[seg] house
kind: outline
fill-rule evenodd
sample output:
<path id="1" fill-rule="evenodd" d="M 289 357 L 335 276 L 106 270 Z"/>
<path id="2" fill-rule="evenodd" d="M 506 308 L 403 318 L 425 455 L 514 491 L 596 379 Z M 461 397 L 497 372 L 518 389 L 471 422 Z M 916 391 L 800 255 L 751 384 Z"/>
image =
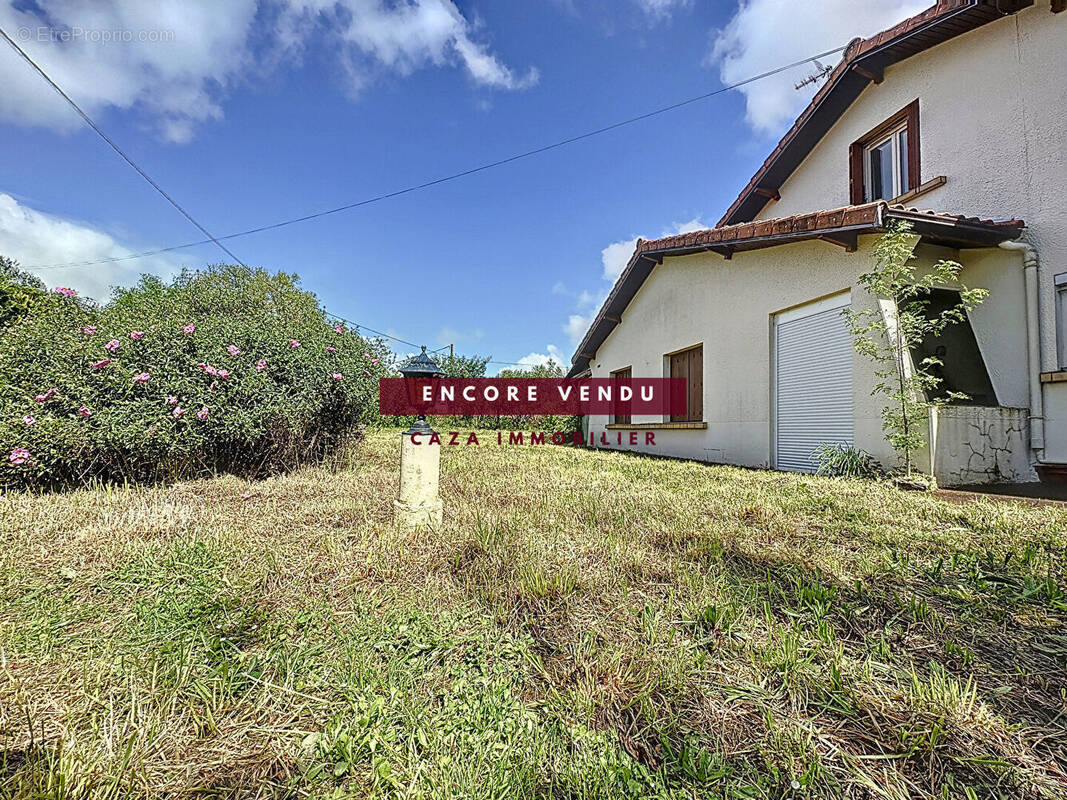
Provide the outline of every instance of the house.
<path id="1" fill-rule="evenodd" d="M 991 292 L 966 320 L 932 345 L 944 361 L 945 382 L 972 399 L 930 414 L 930 447 L 919 459 L 944 485 L 1031 480 L 1067 473 L 1067 63 L 1067 0 L 942 0 L 922 13 L 868 39 L 855 39 L 814 98 L 713 229 L 638 242 L 636 250 L 575 353 L 569 376 L 683 377 L 687 382 L 688 412 L 675 417 L 590 417 L 589 432 L 656 430 L 654 453 L 717 462 L 811 472 L 813 449 L 822 442 L 843 442 L 868 451 L 886 466 L 897 462 L 880 426 L 884 398 L 873 396 L 874 364 L 855 352 L 841 308 L 892 311 L 890 300 L 868 296 L 857 279 L 872 267 L 872 245 L 894 220 L 911 224 L 919 266 L 947 258 L 962 263 L 961 283 Z M 956 291 L 950 285 L 935 291 L 931 303 L 955 303 Z"/>

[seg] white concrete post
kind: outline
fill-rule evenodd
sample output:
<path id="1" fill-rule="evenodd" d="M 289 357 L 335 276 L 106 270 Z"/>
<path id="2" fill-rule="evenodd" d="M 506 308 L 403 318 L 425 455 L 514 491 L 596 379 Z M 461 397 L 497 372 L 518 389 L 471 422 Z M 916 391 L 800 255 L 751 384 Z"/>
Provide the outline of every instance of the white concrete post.
<path id="1" fill-rule="evenodd" d="M 439 496 L 440 455 L 441 447 L 439 443 L 430 444 L 431 433 L 427 428 L 427 432 L 407 431 L 401 434 L 401 459 L 399 496 L 395 503 L 397 525 L 410 529 L 439 527 L 443 518 L 443 504 Z"/>

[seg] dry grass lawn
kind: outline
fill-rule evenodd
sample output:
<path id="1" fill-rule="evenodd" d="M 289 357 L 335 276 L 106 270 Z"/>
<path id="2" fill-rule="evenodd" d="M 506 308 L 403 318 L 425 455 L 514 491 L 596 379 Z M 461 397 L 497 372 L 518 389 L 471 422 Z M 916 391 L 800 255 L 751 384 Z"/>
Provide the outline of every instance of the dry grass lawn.
<path id="1" fill-rule="evenodd" d="M 1067 797 L 1067 509 L 987 501 L 957 504 L 875 485 L 550 447 L 446 447 L 443 457 L 444 530 L 408 536 L 391 526 L 400 437 L 374 433 L 335 470 L 313 467 L 251 485 L 232 477 L 148 488 L 104 488 L 43 496 L 11 494 L 0 500 L 0 796 L 17 798 L 352 797 L 440 798 L 983 797 Z"/>

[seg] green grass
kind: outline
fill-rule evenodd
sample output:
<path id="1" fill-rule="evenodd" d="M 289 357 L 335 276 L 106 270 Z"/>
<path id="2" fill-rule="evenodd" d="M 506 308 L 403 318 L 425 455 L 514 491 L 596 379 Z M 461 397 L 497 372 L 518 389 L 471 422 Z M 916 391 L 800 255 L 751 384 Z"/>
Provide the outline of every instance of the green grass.
<path id="1" fill-rule="evenodd" d="M 24 798 L 194 797 L 597 798 L 1064 797 L 1067 785 L 1067 509 L 1000 502 L 954 503 L 878 485 L 549 447 L 445 447 L 442 468 L 446 523 L 438 533 L 399 533 L 391 523 L 400 446 L 396 433 L 373 434 L 335 470 L 309 468 L 253 485 L 230 477 L 163 487 L 89 490 L 45 496 L 11 494 L 0 500 L 0 796 Z"/>

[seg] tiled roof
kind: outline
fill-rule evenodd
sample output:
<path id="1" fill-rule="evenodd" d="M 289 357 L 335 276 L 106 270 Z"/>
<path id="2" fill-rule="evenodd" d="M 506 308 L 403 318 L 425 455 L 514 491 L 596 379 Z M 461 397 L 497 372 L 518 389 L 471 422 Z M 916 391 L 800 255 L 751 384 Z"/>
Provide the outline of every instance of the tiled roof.
<path id="1" fill-rule="evenodd" d="M 886 204 L 883 200 L 860 205 L 853 205 L 778 218 L 744 223 L 673 235 L 651 240 L 639 239 L 634 256 L 650 251 L 673 250 L 712 245 L 733 246 L 735 250 L 756 249 L 761 242 L 773 240 L 776 245 L 786 238 L 817 238 L 820 233 L 856 228 L 882 227 L 885 215 L 902 219 L 910 217 L 959 225 L 966 225 L 994 229 L 1010 229 L 1011 237 L 1017 236 L 1024 223 L 1019 219 L 998 221 Z"/>
<path id="2" fill-rule="evenodd" d="M 584 371 L 593 355 L 621 319 L 622 313 L 658 263 L 665 257 L 712 251 L 730 259 L 736 253 L 802 241 L 822 239 L 850 250 L 855 249 L 857 235 L 884 232 L 891 221 L 907 222 L 925 241 L 952 247 L 991 247 L 1021 235 L 1024 225 L 1022 219 L 992 220 L 875 202 L 702 230 L 650 240 L 639 239 L 633 254 L 572 358 L 571 376 Z"/>
<path id="3" fill-rule="evenodd" d="M 752 220 L 768 202 L 766 195 L 775 193 L 822 137 L 873 80 L 881 81 L 885 68 L 936 45 L 1033 4 L 1033 0 L 939 0 L 933 6 L 867 39 L 855 38 L 846 49 L 844 55 L 812 100 L 719 221 L 719 226 Z"/>

